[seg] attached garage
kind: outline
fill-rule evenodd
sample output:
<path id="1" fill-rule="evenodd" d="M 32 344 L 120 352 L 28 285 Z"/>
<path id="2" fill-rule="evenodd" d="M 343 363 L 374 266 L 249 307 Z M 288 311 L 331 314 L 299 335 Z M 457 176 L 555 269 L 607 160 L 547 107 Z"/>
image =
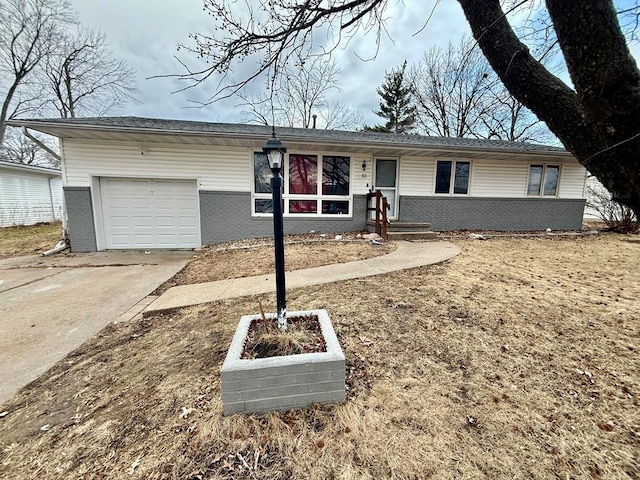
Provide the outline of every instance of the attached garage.
<path id="1" fill-rule="evenodd" d="M 100 214 L 104 246 L 107 249 L 193 248 L 200 246 L 200 233 L 197 185 L 195 180 L 127 178 L 117 178 L 101 177 L 99 183 L 101 210 Z"/>

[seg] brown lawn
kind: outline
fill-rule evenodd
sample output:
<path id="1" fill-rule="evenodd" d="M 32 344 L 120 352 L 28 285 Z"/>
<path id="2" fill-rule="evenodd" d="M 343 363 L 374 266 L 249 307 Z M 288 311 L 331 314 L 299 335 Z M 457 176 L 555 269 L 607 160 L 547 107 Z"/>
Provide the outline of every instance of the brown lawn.
<path id="1" fill-rule="evenodd" d="M 57 222 L 46 224 L 41 224 L 30 226 L 4 227 L 0 229 L 0 258 L 37 254 L 50 249 L 54 247 L 61 237 L 61 224 Z"/>
<path id="2" fill-rule="evenodd" d="M 77 479 L 122 478 L 149 479 L 310 479 L 591 478 L 640 478 L 640 375 L 639 354 L 640 237 L 609 234 L 582 238 L 497 239 L 485 241 L 455 240 L 464 252 L 448 263 L 375 277 L 289 291 L 289 309 L 326 308 L 330 313 L 348 360 L 348 400 L 343 404 L 261 415 L 221 417 L 219 370 L 240 315 L 258 312 L 258 298 L 245 298 L 175 311 L 109 327 L 1 407 L 0 430 L 0 478 Z M 260 297 L 266 308 L 273 309 L 273 296 Z"/>
<path id="3" fill-rule="evenodd" d="M 196 253 L 193 260 L 181 271 L 158 288 L 154 293 L 158 295 L 175 285 L 184 285 L 266 274 L 274 272 L 274 249 L 272 239 L 261 238 L 208 246 Z M 391 242 L 380 245 L 371 243 L 367 240 L 359 239 L 353 234 L 342 234 L 343 240 L 339 241 L 333 240 L 335 233 L 327 236 L 327 241 L 315 235 L 289 235 L 285 237 L 285 271 L 309 268 L 336 263 L 342 263 L 372 258 L 390 253 L 396 249 L 395 243 Z"/>

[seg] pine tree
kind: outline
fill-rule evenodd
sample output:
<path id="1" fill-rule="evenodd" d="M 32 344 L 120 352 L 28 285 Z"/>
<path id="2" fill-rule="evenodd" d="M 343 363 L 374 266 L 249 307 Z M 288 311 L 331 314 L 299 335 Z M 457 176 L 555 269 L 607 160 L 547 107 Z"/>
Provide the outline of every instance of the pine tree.
<path id="1" fill-rule="evenodd" d="M 415 117 L 416 108 L 412 103 L 410 87 L 406 84 L 405 77 L 405 72 L 407 63 L 406 59 L 400 68 L 394 69 L 390 72 L 385 72 L 385 78 L 383 84 L 377 88 L 377 92 L 381 99 L 380 104 L 380 109 L 373 112 L 382 118 L 388 119 L 384 126 L 379 125 L 372 127 L 365 126 L 363 130 L 396 133 L 409 133 L 413 128 L 416 120 Z"/>

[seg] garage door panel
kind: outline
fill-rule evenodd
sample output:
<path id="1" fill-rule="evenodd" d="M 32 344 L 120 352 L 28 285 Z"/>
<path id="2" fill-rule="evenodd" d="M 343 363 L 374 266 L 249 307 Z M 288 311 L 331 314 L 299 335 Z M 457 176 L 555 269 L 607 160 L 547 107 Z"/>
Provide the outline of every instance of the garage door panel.
<path id="1" fill-rule="evenodd" d="M 108 206 L 111 210 L 118 209 L 127 209 L 129 206 L 129 199 L 125 197 L 117 196 L 113 196 L 108 199 Z"/>
<path id="2" fill-rule="evenodd" d="M 179 242 L 182 243 L 188 244 L 190 243 L 194 243 L 198 241 L 198 239 L 196 235 L 188 234 L 181 234 L 177 237 L 179 237 Z"/>
<path id="3" fill-rule="evenodd" d="M 176 199 L 176 208 L 180 210 L 186 210 L 193 211 L 196 207 L 197 205 L 197 201 L 192 198 L 188 198 L 180 197 Z"/>
<path id="4" fill-rule="evenodd" d="M 177 225 L 176 218 L 173 216 L 160 216 L 156 217 L 156 224 L 159 229 L 175 229 Z"/>
<path id="5" fill-rule="evenodd" d="M 131 226 L 134 228 L 145 228 L 152 229 L 153 227 L 153 219 L 149 216 L 133 216 L 132 219 Z"/>
<path id="6" fill-rule="evenodd" d="M 195 181 L 178 180 L 126 179 L 100 178 L 106 248 L 124 249 L 129 248 L 192 248 L 200 245 L 199 234 L 198 193 Z"/>
<path id="7" fill-rule="evenodd" d="M 107 224 L 112 228 L 116 228 L 120 227 L 124 228 L 128 228 L 130 223 L 130 217 L 126 216 L 122 216 L 110 215 L 107 220 Z"/>

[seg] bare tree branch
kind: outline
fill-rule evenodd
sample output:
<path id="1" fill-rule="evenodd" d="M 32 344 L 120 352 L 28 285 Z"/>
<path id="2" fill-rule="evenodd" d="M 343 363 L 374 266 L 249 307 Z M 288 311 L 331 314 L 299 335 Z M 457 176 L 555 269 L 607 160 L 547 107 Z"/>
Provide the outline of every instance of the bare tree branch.
<path id="1" fill-rule="evenodd" d="M 45 59 L 51 54 L 57 44 L 57 40 L 67 26 L 75 23 L 76 19 L 68 0 L 6 0 L 0 3 L 0 76 L 6 83 L 0 113 L 0 144 L 3 142 L 12 102 L 17 93 L 18 89 L 41 63 Z M 14 113 L 24 109 L 25 103 L 22 103 L 22 108 L 14 109 Z"/>

